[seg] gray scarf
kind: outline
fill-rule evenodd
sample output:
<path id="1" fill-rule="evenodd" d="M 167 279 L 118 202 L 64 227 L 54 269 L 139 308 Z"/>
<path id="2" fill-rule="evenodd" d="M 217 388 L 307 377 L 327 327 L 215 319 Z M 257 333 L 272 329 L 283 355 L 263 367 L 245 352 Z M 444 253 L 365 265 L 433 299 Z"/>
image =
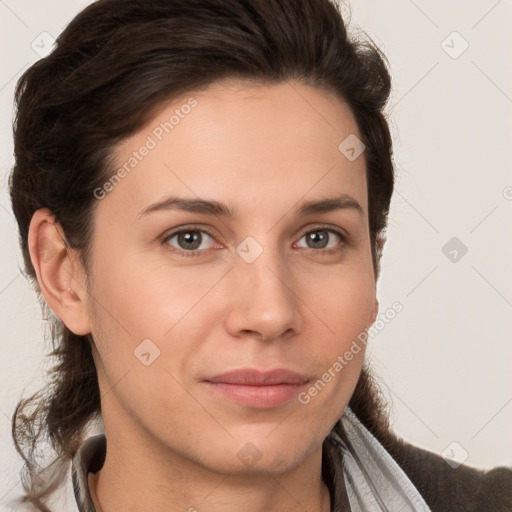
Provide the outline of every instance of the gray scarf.
<path id="1" fill-rule="evenodd" d="M 345 442 L 334 432 L 329 433 L 340 449 L 345 485 L 349 499 L 351 512 L 432 512 L 418 491 L 400 467 L 385 449 L 357 418 L 348 406 L 341 418 L 342 423 L 349 441 Z"/>

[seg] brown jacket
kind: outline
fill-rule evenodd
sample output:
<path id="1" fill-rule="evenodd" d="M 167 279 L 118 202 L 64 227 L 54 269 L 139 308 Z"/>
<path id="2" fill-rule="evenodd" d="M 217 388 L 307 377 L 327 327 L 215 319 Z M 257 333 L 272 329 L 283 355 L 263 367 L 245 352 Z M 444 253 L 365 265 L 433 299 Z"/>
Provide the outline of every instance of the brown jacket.
<path id="1" fill-rule="evenodd" d="M 386 449 L 404 471 L 420 493 L 433 512 L 512 512 L 512 468 L 500 467 L 487 471 L 480 470 L 464 465 L 454 468 L 442 457 L 413 445 L 396 436 L 386 443 Z M 351 510 L 345 489 L 343 475 L 339 456 L 335 447 L 329 443 L 324 443 L 324 478 L 331 491 L 331 503 L 335 504 L 334 512 L 342 512 Z"/>

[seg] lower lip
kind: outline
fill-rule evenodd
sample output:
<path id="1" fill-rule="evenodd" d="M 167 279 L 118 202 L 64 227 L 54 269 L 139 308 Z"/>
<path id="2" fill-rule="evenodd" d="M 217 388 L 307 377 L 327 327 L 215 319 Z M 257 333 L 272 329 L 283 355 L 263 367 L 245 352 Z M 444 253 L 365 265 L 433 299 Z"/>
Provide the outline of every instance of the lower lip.
<path id="1" fill-rule="evenodd" d="M 296 384 L 283 384 L 264 386 L 255 386 L 221 383 L 205 382 L 209 388 L 225 397 L 248 407 L 259 408 L 263 409 L 277 407 L 298 396 L 305 384 L 300 385 Z"/>

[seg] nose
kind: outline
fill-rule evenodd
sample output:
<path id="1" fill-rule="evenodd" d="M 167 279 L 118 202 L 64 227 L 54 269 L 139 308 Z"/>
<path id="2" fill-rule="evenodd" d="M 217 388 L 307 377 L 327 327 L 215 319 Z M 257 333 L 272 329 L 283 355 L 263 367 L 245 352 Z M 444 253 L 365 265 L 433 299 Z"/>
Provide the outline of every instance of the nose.
<path id="1" fill-rule="evenodd" d="M 225 327 L 232 336 L 239 338 L 254 338 L 264 341 L 271 341 L 291 336 L 301 330 L 302 320 L 300 308 L 301 301 L 295 290 L 296 286 L 292 273 L 286 263 L 274 250 L 266 249 L 253 263 L 248 263 L 241 258 L 237 258 L 233 269 L 230 273 L 229 296 L 229 311 L 225 321 Z"/>

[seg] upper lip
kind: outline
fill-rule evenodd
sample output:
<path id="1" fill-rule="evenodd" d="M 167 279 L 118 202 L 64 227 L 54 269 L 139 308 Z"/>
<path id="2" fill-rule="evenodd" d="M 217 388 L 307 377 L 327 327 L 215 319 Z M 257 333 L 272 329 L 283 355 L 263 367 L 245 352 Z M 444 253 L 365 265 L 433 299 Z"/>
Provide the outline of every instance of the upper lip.
<path id="1" fill-rule="evenodd" d="M 262 371 L 255 369 L 237 369 L 205 379 L 207 382 L 231 384 L 236 385 L 259 386 L 267 386 L 283 384 L 301 385 L 306 383 L 310 380 L 303 375 L 293 371 L 285 369 L 276 369 L 269 371 Z"/>

